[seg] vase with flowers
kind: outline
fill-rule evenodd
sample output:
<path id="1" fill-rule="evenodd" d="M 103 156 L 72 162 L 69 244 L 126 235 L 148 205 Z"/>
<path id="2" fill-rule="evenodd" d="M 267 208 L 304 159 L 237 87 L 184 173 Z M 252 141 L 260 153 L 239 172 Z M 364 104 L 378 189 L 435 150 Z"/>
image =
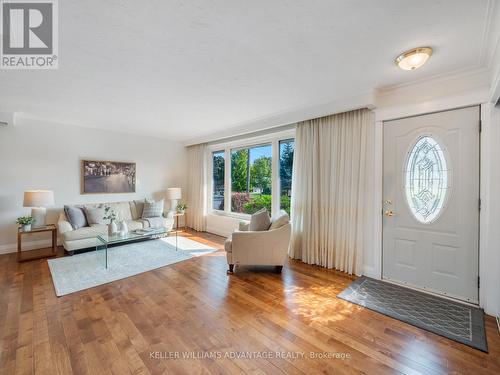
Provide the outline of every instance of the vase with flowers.
<path id="1" fill-rule="evenodd" d="M 110 221 L 108 225 L 108 235 L 111 236 L 116 235 L 118 231 L 117 225 L 115 221 L 117 219 L 117 215 L 113 209 L 109 206 L 106 206 L 104 210 L 105 214 L 104 215 L 103 220 L 108 220 Z"/>

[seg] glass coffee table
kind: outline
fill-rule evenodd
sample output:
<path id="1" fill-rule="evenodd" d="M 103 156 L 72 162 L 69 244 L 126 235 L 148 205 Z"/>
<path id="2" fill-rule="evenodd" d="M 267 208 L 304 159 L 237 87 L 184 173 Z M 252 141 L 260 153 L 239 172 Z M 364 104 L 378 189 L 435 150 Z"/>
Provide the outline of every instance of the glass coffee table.
<path id="1" fill-rule="evenodd" d="M 110 236 L 106 234 L 99 235 L 97 238 L 96 250 L 104 250 L 105 256 L 105 266 L 107 269 L 108 261 L 108 246 L 111 245 L 129 242 L 144 239 L 153 239 L 165 237 L 174 232 L 164 227 L 156 228 L 146 232 L 132 231 L 124 235 L 120 235 L 118 234 Z M 176 251 L 177 249 L 177 231 L 175 231 L 176 239 Z"/>

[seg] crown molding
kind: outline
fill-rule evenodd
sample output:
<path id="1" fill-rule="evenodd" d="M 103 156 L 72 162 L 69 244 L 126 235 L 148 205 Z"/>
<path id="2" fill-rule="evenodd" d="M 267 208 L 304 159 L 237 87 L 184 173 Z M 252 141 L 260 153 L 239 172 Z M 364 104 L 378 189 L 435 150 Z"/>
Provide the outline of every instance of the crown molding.
<path id="1" fill-rule="evenodd" d="M 394 92 L 405 89 L 417 88 L 421 86 L 453 80 L 458 80 L 476 76 L 483 79 L 490 73 L 490 69 L 484 66 L 474 65 L 469 67 L 455 70 L 454 71 L 442 73 L 423 78 L 416 80 L 406 82 L 399 84 L 384 86 L 376 89 L 377 95 L 382 96 L 391 94 Z"/>
<path id="2" fill-rule="evenodd" d="M 228 125 L 226 130 L 203 135 L 184 142 L 184 146 L 189 146 L 202 143 L 207 143 L 267 130 L 293 124 L 297 122 L 334 114 L 364 108 L 375 109 L 375 92 L 371 91 L 360 95 L 343 98 L 339 98 L 318 104 L 292 109 L 292 108 L 257 118 L 250 121 Z"/>

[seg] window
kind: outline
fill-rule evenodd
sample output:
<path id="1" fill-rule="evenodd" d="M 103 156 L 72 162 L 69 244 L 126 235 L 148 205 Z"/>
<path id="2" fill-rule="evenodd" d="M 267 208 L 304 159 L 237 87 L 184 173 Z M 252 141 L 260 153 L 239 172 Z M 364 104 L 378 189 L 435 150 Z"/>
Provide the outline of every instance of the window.
<path id="1" fill-rule="evenodd" d="M 411 211 L 416 219 L 422 223 L 432 223 L 439 215 L 444 207 L 448 186 L 448 174 L 446 158 L 440 145 L 433 137 L 425 136 L 420 138 L 412 148 L 406 163 L 405 174 L 405 182 L 406 198 Z"/>
<path id="2" fill-rule="evenodd" d="M 263 208 L 267 209 L 270 214 L 277 214 L 281 208 L 290 213 L 291 188 L 295 130 L 290 128 L 282 131 L 231 140 L 209 146 L 211 160 L 209 167 L 209 174 L 212 180 L 209 189 L 208 209 L 215 214 L 221 214 L 246 219 L 252 214 Z"/>
<path id="3" fill-rule="evenodd" d="M 224 210 L 224 201 L 225 179 L 225 151 L 217 151 L 212 153 L 212 187 L 213 185 L 212 194 L 212 208 L 215 210 Z"/>
<path id="4" fill-rule="evenodd" d="M 272 148 L 271 144 L 265 145 L 231 150 L 231 211 L 238 213 L 252 214 L 265 207 L 271 213 L 272 197 Z"/>
<path id="5" fill-rule="evenodd" d="M 279 154 L 280 158 L 279 162 L 280 178 L 280 208 L 286 211 L 290 216 L 290 205 L 292 189 L 292 174 L 293 166 L 294 144 L 294 139 L 287 140 L 279 141 Z"/>

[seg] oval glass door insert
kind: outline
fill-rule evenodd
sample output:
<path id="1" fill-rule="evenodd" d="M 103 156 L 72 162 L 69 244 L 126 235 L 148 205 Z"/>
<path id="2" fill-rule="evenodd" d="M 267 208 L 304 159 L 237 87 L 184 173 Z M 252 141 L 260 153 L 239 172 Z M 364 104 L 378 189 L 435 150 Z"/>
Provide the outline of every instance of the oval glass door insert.
<path id="1" fill-rule="evenodd" d="M 431 136 L 422 136 L 415 144 L 410 151 L 405 168 L 405 190 L 407 202 L 412 213 L 419 222 L 427 224 L 431 223 L 437 219 L 444 207 L 448 188 L 448 172 L 446 159 L 442 148 L 438 142 Z"/>

